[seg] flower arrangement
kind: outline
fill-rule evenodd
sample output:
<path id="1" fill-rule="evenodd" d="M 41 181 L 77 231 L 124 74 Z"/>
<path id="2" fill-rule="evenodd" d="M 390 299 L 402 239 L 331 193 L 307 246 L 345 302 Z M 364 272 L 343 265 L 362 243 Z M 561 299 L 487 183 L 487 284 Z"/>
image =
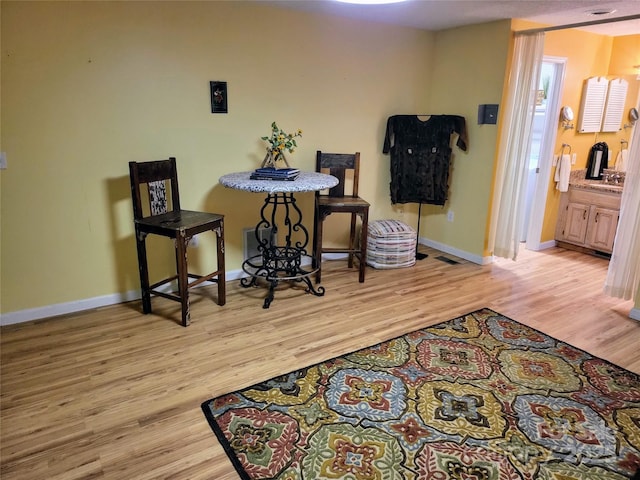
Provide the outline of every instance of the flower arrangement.
<path id="1" fill-rule="evenodd" d="M 266 148 L 267 152 L 271 153 L 275 157 L 277 157 L 287 150 L 292 154 L 297 144 L 295 138 L 302 136 L 302 130 L 298 129 L 294 134 L 287 133 L 280 129 L 274 121 L 271 125 L 272 132 L 270 136 L 261 137 L 261 139 L 266 141 L 270 144 Z"/>

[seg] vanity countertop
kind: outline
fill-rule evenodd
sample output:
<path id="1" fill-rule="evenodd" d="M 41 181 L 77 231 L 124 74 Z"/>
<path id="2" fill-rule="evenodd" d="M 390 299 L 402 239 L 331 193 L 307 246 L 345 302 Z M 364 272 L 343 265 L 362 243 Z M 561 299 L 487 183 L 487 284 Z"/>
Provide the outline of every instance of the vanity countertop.
<path id="1" fill-rule="evenodd" d="M 606 183 L 601 180 L 586 179 L 586 168 L 581 170 L 575 170 L 571 172 L 569 183 L 570 187 L 601 192 L 607 192 L 621 194 L 623 190 L 623 184 Z"/>

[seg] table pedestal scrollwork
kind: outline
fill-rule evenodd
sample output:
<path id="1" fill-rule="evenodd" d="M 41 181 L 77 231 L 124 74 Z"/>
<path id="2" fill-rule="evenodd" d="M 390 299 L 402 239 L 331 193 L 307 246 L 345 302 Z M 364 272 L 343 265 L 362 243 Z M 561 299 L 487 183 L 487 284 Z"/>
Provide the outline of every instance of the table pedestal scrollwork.
<path id="1" fill-rule="evenodd" d="M 318 269 L 306 270 L 303 265 L 311 262 L 311 257 L 306 249 L 309 242 L 309 233 L 302 223 L 302 213 L 296 203 L 293 193 L 274 193 L 268 195 L 260 212 L 261 217 L 255 228 L 255 236 L 258 243 L 259 254 L 251 257 L 243 262 L 242 270 L 250 276 L 241 279 L 241 285 L 246 288 L 256 286 L 259 279 L 263 278 L 269 285 L 269 291 L 262 307 L 268 309 L 274 298 L 274 291 L 280 281 L 290 281 L 303 282 L 306 286 L 306 292 L 319 296 L 324 296 L 325 290 L 322 286 L 315 287 L 309 277 Z M 285 241 L 283 245 L 277 245 L 278 234 L 285 234 Z M 271 232 L 269 238 L 261 238 L 260 233 L 264 228 Z M 278 227 L 278 213 L 284 213 L 283 227 Z M 293 237 L 294 233 L 302 234 L 303 239 L 294 242 Z"/>
<path id="2" fill-rule="evenodd" d="M 334 176 L 312 172 L 302 172 L 294 181 L 253 180 L 249 179 L 251 171 L 226 175 L 220 178 L 220 183 L 228 187 L 247 191 L 268 193 L 260 212 L 260 219 L 256 225 L 254 232 L 258 245 L 258 254 L 244 260 L 242 267 L 247 276 L 241 279 L 240 284 L 245 288 L 256 287 L 262 278 L 268 285 L 269 289 L 262 308 L 269 308 L 274 299 L 275 290 L 280 282 L 285 281 L 302 283 L 306 286 L 305 291 L 316 296 L 323 296 L 325 292 L 324 287 L 313 284 L 311 277 L 318 269 L 312 267 L 312 255 L 306 250 L 309 243 L 309 233 L 302 221 L 302 212 L 295 201 L 294 192 L 306 192 L 330 188 L 336 185 L 338 181 Z M 270 233 L 266 239 L 259 234 L 265 230 Z"/>

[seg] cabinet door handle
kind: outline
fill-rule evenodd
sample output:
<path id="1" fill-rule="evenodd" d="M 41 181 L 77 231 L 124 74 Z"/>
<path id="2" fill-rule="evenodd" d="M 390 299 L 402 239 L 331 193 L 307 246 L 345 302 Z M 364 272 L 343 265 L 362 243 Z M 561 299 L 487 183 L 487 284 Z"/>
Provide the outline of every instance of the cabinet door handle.
<path id="1" fill-rule="evenodd" d="M 583 220 L 586 220 L 587 212 L 585 209 L 583 212 Z"/>
<path id="2" fill-rule="evenodd" d="M 598 222 L 599 212 L 596 214 L 595 220 L 596 224 Z"/>

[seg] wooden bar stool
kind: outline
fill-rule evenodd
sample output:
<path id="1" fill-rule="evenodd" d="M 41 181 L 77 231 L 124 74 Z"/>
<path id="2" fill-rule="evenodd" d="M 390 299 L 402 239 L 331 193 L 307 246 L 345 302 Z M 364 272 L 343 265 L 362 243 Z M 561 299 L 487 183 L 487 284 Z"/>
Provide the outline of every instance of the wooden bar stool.
<path id="1" fill-rule="evenodd" d="M 182 325 L 186 327 L 190 324 L 189 289 L 207 281 L 218 284 L 218 305 L 223 306 L 226 300 L 224 242 L 224 216 L 219 214 L 186 210 L 182 210 L 180 206 L 176 159 L 172 157 L 166 160 L 143 162 L 129 162 L 135 231 L 142 296 L 143 313 L 147 314 L 151 312 L 151 295 L 161 296 L 181 303 Z M 149 233 L 175 239 L 176 274 L 150 285 L 146 246 L 146 238 Z M 187 255 L 187 246 L 193 236 L 207 231 L 214 231 L 217 238 L 217 270 L 207 275 L 188 274 Z M 146 216 L 143 212 L 141 188 L 145 184 L 148 192 L 150 214 Z M 157 288 L 177 280 L 178 292 L 166 292 Z M 167 183 L 170 183 L 170 210 L 167 192 Z M 189 283 L 189 278 L 196 278 L 193 282 Z"/>
<path id="2" fill-rule="evenodd" d="M 328 153 L 317 151 L 316 160 L 316 172 L 327 173 L 338 178 L 339 182 L 336 186 L 330 189 L 328 194 L 316 193 L 314 224 L 314 245 L 313 254 L 314 268 L 317 268 L 316 277 L 317 284 L 321 281 L 321 271 L 322 253 L 348 253 L 348 266 L 352 269 L 354 257 L 358 259 L 359 265 L 359 282 L 364 282 L 365 278 L 368 216 L 370 204 L 358 196 L 358 189 L 360 158 L 360 153 L 350 154 Z M 347 213 L 351 215 L 349 242 L 348 248 L 332 247 L 323 247 L 322 241 L 323 231 L 323 223 L 326 217 L 334 213 Z M 350 194 L 345 194 L 345 182 L 346 174 L 349 170 L 353 171 L 353 185 Z M 359 242 L 356 233 L 357 217 L 361 218 L 361 228 Z"/>

